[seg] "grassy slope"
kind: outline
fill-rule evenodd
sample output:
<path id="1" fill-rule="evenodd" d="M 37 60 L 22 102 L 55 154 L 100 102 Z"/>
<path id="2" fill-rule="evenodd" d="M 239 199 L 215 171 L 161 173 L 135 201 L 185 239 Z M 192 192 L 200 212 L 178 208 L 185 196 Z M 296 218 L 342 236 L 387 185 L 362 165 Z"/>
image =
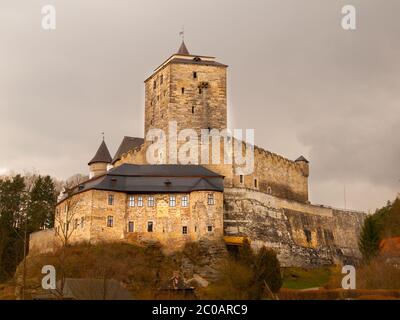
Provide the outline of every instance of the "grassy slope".
<path id="1" fill-rule="evenodd" d="M 327 285 L 334 272 L 333 272 L 332 268 L 326 267 L 319 268 L 312 269 L 296 268 L 283 268 L 283 277 L 284 279 L 283 288 L 292 289 L 305 289 L 310 288 L 323 287 Z"/>

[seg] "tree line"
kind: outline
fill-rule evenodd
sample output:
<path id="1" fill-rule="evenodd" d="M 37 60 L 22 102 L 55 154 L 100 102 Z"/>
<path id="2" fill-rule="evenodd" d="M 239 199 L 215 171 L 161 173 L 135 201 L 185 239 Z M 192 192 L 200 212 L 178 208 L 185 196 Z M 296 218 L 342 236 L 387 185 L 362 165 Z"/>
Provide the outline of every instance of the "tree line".
<path id="1" fill-rule="evenodd" d="M 377 210 L 374 214 L 370 215 L 366 218 L 360 235 L 359 248 L 363 256 L 364 261 L 368 263 L 374 258 L 379 255 L 381 241 L 385 238 L 400 237 L 400 196 L 392 202 L 388 201 L 387 205 Z"/>
<path id="2" fill-rule="evenodd" d="M 0 282 L 5 281 L 13 277 L 15 270 L 24 257 L 24 250 L 28 250 L 29 235 L 34 232 L 53 227 L 54 223 L 54 212 L 57 201 L 57 194 L 58 192 L 55 181 L 49 176 L 45 176 L 30 174 L 23 176 L 18 174 L 10 177 L 4 177 L 0 181 Z"/>

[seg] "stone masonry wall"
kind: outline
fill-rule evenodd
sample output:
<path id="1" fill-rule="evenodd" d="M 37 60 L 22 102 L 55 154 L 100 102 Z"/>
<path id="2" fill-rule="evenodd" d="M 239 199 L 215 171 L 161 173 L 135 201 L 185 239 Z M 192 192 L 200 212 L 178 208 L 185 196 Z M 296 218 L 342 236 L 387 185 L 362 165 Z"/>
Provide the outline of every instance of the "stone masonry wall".
<path id="1" fill-rule="evenodd" d="M 254 153 L 254 172 L 243 177 L 242 183 L 239 175 L 235 174 L 235 166 L 231 164 L 224 164 L 224 144 L 222 138 L 220 144 L 220 164 L 212 164 L 211 158 L 212 150 L 212 139 L 210 139 L 209 148 L 209 164 L 202 164 L 201 157 L 201 144 L 198 149 L 198 162 L 194 164 L 200 164 L 212 171 L 224 176 L 224 186 L 228 188 L 231 187 L 246 188 L 256 190 L 282 198 L 294 200 L 301 202 L 308 202 L 308 164 L 299 163 L 270 152 L 256 146 Z M 122 155 L 121 160 L 115 163 L 116 167 L 124 163 L 137 164 L 148 164 L 146 160 L 146 153 L 149 143 L 145 143 L 139 150 L 131 151 Z M 168 157 L 164 162 L 168 164 Z M 254 183 L 257 179 L 257 184 Z"/>
<path id="2" fill-rule="evenodd" d="M 56 211 L 57 216 L 54 229 L 42 231 L 32 234 L 31 238 L 30 247 L 33 251 L 45 252 L 53 250 L 55 241 L 59 244 L 66 240 L 64 235 L 68 234 L 68 243 L 91 242 L 91 243 L 117 241 L 139 242 L 158 241 L 168 250 L 177 250 L 189 241 L 208 240 L 222 240 L 223 234 L 223 192 L 196 191 L 189 194 L 172 194 L 175 198 L 175 206 L 169 206 L 169 194 L 134 194 L 130 195 L 118 192 L 91 190 L 74 195 L 58 204 Z M 65 218 L 69 216 L 70 225 L 67 232 L 65 232 Z M 153 222 L 153 232 L 148 232 L 147 227 L 149 221 Z M 214 204 L 208 204 L 208 194 L 213 194 Z M 182 201 L 183 196 L 187 196 L 188 201 L 187 206 L 183 206 Z M 129 222 L 133 222 L 134 228 L 133 232 L 129 232 L 128 226 Z M 149 206 L 149 196 L 154 197 L 154 206 Z M 113 204 L 109 204 L 108 198 L 111 194 L 114 199 Z M 129 199 L 132 195 L 134 199 L 134 205 L 130 206 Z M 112 226 L 107 225 L 108 217 L 112 217 Z M 138 206 L 139 197 L 142 197 L 142 206 Z M 186 233 L 182 232 L 185 226 Z"/>
<path id="3" fill-rule="evenodd" d="M 201 129 L 214 128 L 219 129 L 223 129 L 227 127 L 227 117 L 226 76 L 226 68 L 223 66 L 209 66 L 184 63 L 182 64 L 170 63 L 153 74 L 145 83 L 145 135 L 150 128 L 162 129 L 168 133 L 168 121 L 177 121 L 178 125 L 178 131 L 189 128 L 194 129 L 199 133 Z M 196 72 L 196 78 L 193 76 Z"/>
<path id="4" fill-rule="evenodd" d="M 353 262 L 361 256 L 358 250 L 358 236 L 366 214 L 358 212 L 342 211 L 325 207 L 321 207 L 282 199 L 253 190 L 233 188 L 224 190 L 224 226 L 226 235 L 248 237 L 256 248 L 264 245 L 277 251 L 280 262 L 284 266 L 304 266 L 304 267 Z"/>
<path id="5" fill-rule="evenodd" d="M 39 253 L 44 254 L 53 252 L 60 244 L 60 239 L 56 236 L 54 228 L 40 231 L 30 234 L 29 245 L 29 253 Z"/>

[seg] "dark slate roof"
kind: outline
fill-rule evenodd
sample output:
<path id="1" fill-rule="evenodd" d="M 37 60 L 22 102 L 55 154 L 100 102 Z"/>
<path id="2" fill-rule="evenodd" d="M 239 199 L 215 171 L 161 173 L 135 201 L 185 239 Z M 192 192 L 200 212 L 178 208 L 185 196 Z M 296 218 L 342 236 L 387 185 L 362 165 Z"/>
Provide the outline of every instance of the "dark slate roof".
<path id="1" fill-rule="evenodd" d="M 296 162 L 304 162 L 309 163 L 309 161 L 303 156 L 301 156 L 294 161 Z"/>
<path id="2" fill-rule="evenodd" d="M 189 52 L 183 40 L 182 43 L 177 53 L 178 54 L 185 55 L 189 55 Z"/>
<path id="3" fill-rule="evenodd" d="M 131 137 L 125 136 L 122 141 L 117 151 L 112 160 L 112 164 L 121 159 L 122 154 L 126 153 L 131 150 L 135 150 L 140 148 L 140 146 L 144 143 L 144 139 L 143 138 Z"/>
<path id="4" fill-rule="evenodd" d="M 142 176 L 153 177 L 222 177 L 220 175 L 199 165 L 144 165 L 124 164 L 109 171 L 108 174 L 115 176 L 134 176 L 138 177 Z"/>
<path id="5" fill-rule="evenodd" d="M 112 159 L 109 151 L 104 140 L 103 140 L 98 150 L 93 158 L 88 164 L 89 165 L 93 164 L 94 163 L 111 163 Z"/>
<path id="6" fill-rule="evenodd" d="M 193 191 L 214 191 L 223 192 L 223 183 L 224 177 L 201 166 L 195 165 L 142 165 L 124 164 L 107 172 L 107 174 L 89 180 L 81 184 L 72 190 L 72 194 L 94 189 L 95 190 L 103 190 L 130 193 L 181 193 L 179 192 L 189 193 Z"/>

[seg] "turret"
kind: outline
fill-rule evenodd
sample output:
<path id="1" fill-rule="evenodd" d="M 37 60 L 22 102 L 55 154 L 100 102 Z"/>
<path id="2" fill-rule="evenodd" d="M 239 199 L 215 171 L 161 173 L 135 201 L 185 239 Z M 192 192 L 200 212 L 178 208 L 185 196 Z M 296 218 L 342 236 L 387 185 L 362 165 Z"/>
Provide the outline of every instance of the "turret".
<path id="1" fill-rule="evenodd" d="M 304 176 L 307 177 L 309 177 L 309 162 L 305 157 L 301 156 L 299 158 L 294 161 L 300 166 L 300 167 Z"/>
<path id="2" fill-rule="evenodd" d="M 95 155 L 92 160 L 88 163 L 90 170 L 90 178 L 91 178 L 105 174 L 107 171 L 108 165 L 110 165 L 112 161 L 112 158 L 104 140 L 104 138 Z"/>

